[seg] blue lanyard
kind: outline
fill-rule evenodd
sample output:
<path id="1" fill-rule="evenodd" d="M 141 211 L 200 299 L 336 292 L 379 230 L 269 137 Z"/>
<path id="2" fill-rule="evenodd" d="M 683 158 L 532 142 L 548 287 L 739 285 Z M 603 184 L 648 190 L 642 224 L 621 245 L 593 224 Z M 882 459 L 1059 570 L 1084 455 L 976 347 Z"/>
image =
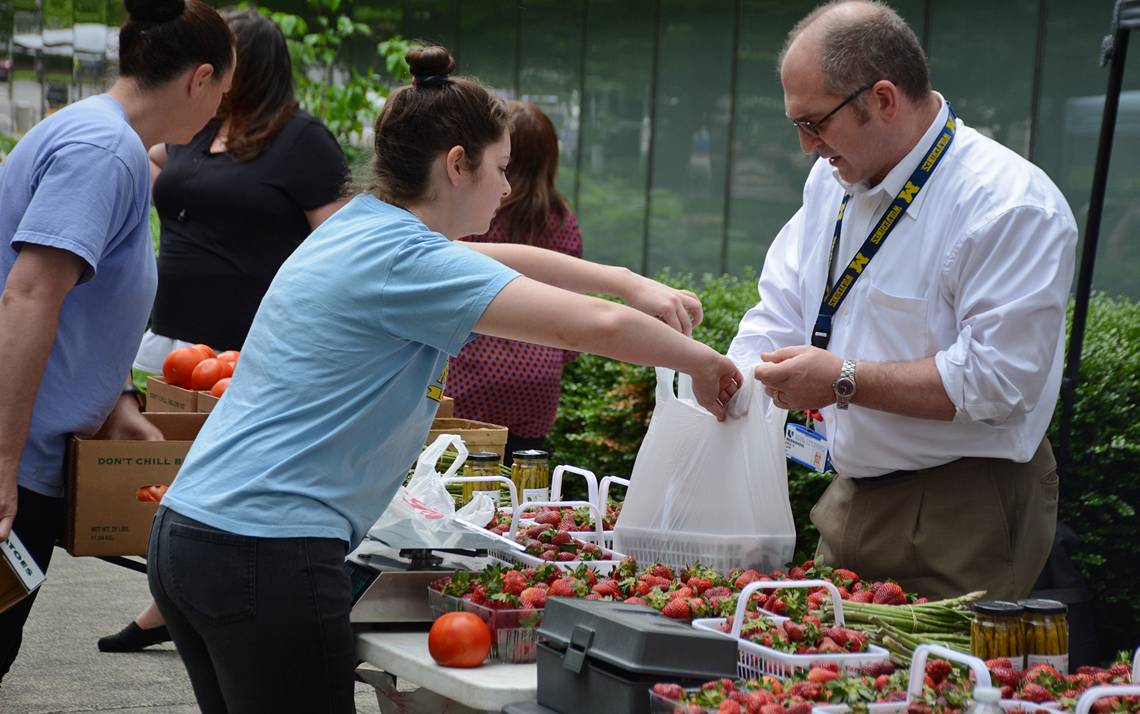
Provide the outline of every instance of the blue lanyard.
<path id="1" fill-rule="evenodd" d="M 909 206 L 925 185 L 952 143 L 956 130 L 956 115 L 948 104 L 949 115 L 946 123 L 923 159 L 887 209 L 837 281 L 833 285 L 832 272 L 840 238 L 844 213 L 851 195 L 845 194 L 840 205 L 828 258 L 828 276 L 826 289 L 813 330 L 811 342 L 813 346 L 826 350 L 830 340 L 833 318 L 852 287 L 894 229 Z"/>

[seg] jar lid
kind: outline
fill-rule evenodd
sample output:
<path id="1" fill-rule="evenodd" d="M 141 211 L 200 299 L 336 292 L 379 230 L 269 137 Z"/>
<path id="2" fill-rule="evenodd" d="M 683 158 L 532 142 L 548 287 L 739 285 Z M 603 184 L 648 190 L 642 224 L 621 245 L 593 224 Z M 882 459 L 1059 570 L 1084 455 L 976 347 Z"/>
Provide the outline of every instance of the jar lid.
<path id="1" fill-rule="evenodd" d="M 545 459 L 549 459 L 549 453 L 546 451 L 533 449 L 513 451 L 512 456 L 516 459 L 531 459 L 529 460 Z"/>
<path id="2" fill-rule="evenodd" d="M 995 600 L 993 601 L 978 601 L 973 604 L 974 611 L 983 614 L 991 615 L 1008 616 L 1019 615 L 1025 610 L 1022 606 L 1015 602 Z"/>
<path id="3" fill-rule="evenodd" d="M 495 452 L 484 452 L 469 452 L 467 459 L 468 461 L 491 462 L 498 462 L 500 459 L 500 455 Z"/>
<path id="4" fill-rule="evenodd" d="M 1059 601 L 1048 599 L 1027 599 L 1017 601 L 1028 612 L 1044 614 L 1062 614 L 1067 613 L 1067 605 Z"/>

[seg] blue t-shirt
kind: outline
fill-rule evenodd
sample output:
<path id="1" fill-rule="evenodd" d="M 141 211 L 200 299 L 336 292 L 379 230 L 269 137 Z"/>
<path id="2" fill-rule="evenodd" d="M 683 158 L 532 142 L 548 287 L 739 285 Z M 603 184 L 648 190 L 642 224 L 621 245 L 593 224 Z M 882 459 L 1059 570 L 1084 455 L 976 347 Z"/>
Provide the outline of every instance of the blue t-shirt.
<path id="1" fill-rule="evenodd" d="M 62 304 L 56 336 L 36 397 L 29 435 L 20 459 L 19 485 L 44 495 L 58 497 L 63 494 L 63 467 L 69 434 L 98 431 L 121 392 L 147 322 L 157 283 L 154 252 L 149 229 L 149 165 L 146 150 L 119 103 L 105 93 L 77 102 L 44 119 L 19 141 L 0 169 L 0 280 L 4 285 L 23 244 L 35 244 L 70 251 L 88 264 L 79 284 L 70 291 Z"/>
<path id="2" fill-rule="evenodd" d="M 244 345 L 232 384 L 201 430 L 163 504 L 184 515 L 229 532 L 258 537 L 336 537 L 356 545 L 386 507 L 423 446 L 445 382 L 448 359 L 462 348 L 490 301 L 519 273 L 427 228 L 414 214 L 362 194 L 323 223 L 283 264 L 262 301 Z"/>

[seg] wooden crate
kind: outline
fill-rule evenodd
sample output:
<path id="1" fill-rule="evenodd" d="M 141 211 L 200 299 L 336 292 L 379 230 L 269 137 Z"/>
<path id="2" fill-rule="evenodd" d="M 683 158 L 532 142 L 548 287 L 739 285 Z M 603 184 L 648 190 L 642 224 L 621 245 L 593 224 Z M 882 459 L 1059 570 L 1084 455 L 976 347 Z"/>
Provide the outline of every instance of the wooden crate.
<path id="1" fill-rule="evenodd" d="M 441 434 L 455 434 L 461 436 L 469 451 L 493 451 L 503 457 L 507 440 L 508 432 L 507 427 L 472 420 L 453 418 L 435 418 L 425 444 L 430 444 Z"/>

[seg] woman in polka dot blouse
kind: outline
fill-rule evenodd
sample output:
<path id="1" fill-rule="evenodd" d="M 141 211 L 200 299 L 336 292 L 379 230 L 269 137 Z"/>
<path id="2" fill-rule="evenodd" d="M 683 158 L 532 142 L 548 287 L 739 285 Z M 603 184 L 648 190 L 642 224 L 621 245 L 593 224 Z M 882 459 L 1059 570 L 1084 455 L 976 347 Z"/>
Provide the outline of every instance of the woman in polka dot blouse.
<path id="1" fill-rule="evenodd" d="M 455 399 L 455 416 L 503 425 L 509 428 L 506 463 L 514 450 L 541 448 L 556 419 L 563 365 L 576 354 L 555 348 L 477 334 L 450 363 L 446 393 Z M 582 257 L 582 240 L 576 216 L 554 186 L 559 157 L 558 139 L 552 121 L 535 104 L 513 101 L 508 103 L 512 121 L 511 136 L 512 156 L 506 172 L 512 189 L 486 234 L 461 239 L 468 242 L 523 243 Z"/>

